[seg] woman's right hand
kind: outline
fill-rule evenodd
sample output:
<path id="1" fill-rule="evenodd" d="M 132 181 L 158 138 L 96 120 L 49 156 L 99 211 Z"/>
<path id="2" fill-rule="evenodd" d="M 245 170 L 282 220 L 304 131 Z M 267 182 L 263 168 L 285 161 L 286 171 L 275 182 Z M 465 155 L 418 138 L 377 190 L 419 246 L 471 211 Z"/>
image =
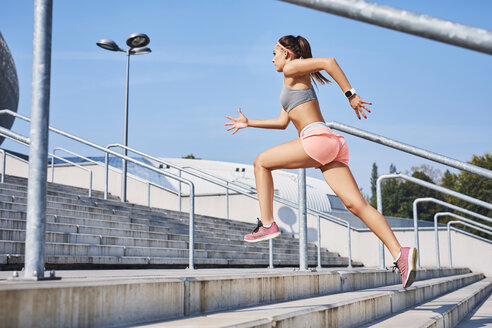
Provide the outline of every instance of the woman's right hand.
<path id="1" fill-rule="evenodd" d="M 238 118 L 234 118 L 230 116 L 226 115 L 226 118 L 231 120 L 232 122 L 225 123 L 224 125 L 227 126 L 232 126 L 226 130 L 229 131 L 233 129 L 235 129 L 232 134 L 234 134 L 240 129 L 248 127 L 248 120 L 242 113 L 240 108 L 238 108 L 238 112 L 239 116 Z"/>

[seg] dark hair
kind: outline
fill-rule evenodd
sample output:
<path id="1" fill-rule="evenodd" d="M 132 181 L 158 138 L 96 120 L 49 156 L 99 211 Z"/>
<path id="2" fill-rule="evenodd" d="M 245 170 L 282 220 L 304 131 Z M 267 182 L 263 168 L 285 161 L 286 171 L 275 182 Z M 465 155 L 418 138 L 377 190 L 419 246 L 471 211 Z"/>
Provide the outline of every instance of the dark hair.
<path id="1" fill-rule="evenodd" d="M 278 42 L 283 46 L 288 49 L 301 58 L 312 58 L 311 48 L 308 41 L 304 37 L 300 36 L 287 35 L 280 38 Z M 319 72 L 310 73 L 311 79 L 316 86 L 316 81 L 323 84 L 332 82 L 325 77 Z"/>

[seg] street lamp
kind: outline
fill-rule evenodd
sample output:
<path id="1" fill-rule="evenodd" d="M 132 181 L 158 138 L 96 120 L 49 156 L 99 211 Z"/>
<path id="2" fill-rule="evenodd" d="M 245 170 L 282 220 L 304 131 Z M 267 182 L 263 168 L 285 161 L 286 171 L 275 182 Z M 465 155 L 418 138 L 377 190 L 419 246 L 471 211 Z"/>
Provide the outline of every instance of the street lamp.
<path id="1" fill-rule="evenodd" d="M 110 51 L 125 52 L 127 56 L 126 75 L 125 109 L 124 124 L 124 146 L 128 147 L 128 110 L 129 88 L 129 70 L 130 56 L 133 55 L 146 54 L 151 52 L 151 48 L 145 47 L 150 43 L 150 39 L 146 34 L 140 33 L 135 33 L 128 36 L 126 43 L 130 48 L 123 50 L 112 40 L 108 39 L 101 39 L 96 44 L 102 48 Z M 127 164 L 126 160 L 123 160 L 122 169 L 122 184 L 121 201 L 126 202 L 127 180 Z M 123 155 L 127 156 L 127 149 L 123 148 Z"/>

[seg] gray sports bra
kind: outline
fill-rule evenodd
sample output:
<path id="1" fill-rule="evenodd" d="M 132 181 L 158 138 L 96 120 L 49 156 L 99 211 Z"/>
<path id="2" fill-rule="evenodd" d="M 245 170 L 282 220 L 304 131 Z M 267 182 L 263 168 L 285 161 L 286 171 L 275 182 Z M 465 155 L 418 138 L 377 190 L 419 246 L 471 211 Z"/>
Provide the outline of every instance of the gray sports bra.
<path id="1" fill-rule="evenodd" d="M 312 100 L 316 100 L 317 98 L 316 94 L 313 88 L 305 89 L 293 89 L 289 88 L 284 85 L 281 92 L 280 97 L 280 102 L 283 108 L 286 112 L 290 112 L 294 108 L 301 104 Z"/>

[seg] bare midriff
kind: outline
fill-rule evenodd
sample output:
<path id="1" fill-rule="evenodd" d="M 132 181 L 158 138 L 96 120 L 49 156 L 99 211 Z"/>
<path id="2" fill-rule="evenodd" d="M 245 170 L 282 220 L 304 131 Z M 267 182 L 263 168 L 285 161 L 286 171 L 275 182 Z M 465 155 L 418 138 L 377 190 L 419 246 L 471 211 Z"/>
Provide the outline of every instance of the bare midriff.
<path id="1" fill-rule="evenodd" d="M 292 109 L 289 113 L 289 117 L 292 122 L 297 129 L 299 135 L 302 129 L 309 124 L 316 122 L 324 122 L 324 119 L 321 113 L 318 100 L 312 100 L 302 104 Z"/>

